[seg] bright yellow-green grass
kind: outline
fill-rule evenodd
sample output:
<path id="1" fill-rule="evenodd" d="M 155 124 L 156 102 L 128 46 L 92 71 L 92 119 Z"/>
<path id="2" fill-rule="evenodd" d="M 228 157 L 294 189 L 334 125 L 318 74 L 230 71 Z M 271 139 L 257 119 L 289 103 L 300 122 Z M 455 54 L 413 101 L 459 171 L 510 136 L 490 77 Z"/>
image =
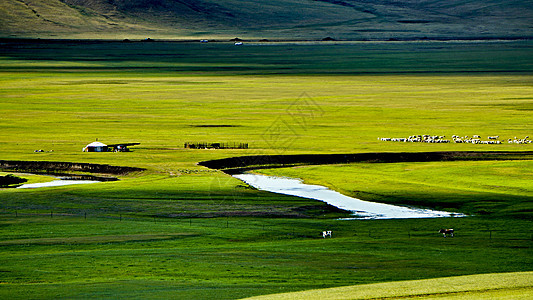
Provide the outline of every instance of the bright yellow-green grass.
<path id="1" fill-rule="evenodd" d="M 510 144 L 492 145 L 387 143 L 378 141 L 378 137 L 404 137 L 417 134 L 447 135 L 499 135 L 503 140 L 530 135 L 533 118 L 530 112 L 530 96 L 533 92 L 530 76 L 493 75 L 467 76 L 278 76 L 260 77 L 256 76 L 200 77 L 164 74 L 82 73 L 48 73 L 2 73 L 0 88 L 2 123 L 0 156 L 8 159 L 84 160 L 144 165 L 156 159 L 191 161 L 227 156 L 266 153 L 328 153 L 384 151 L 495 150 L 526 150 L 532 146 Z M 80 149 L 97 138 L 104 143 L 129 142 L 141 142 L 139 150 L 128 155 L 94 154 L 83 154 Z M 183 142 L 248 142 L 253 150 L 220 152 L 195 151 L 192 158 L 190 151 L 181 150 Z M 34 149 L 54 150 L 53 154 L 33 154 Z M 194 127 L 200 125 L 233 125 L 238 127 Z"/>
<path id="2" fill-rule="evenodd" d="M 401 299 L 405 298 L 440 299 L 528 299 L 533 297 L 533 272 L 518 272 L 516 273 L 498 273 L 429 279 L 425 280 L 406 281 L 361 285 L 307 291 L 281 294 L 268 295 L 250 298 L 255 300 L 280 299 L 304 299 L 308 300 L 315 299 L 325 300 L 342 299 Z"/>
<path id="3" fill-rule="evenodd" d="M 377 151 L 502 150 L 530 150 L 533 145 L 506 144 L 508 138 L 532 136 L 532 108 L 533 82 L 530 44 L 521 42 L 495 44 L 473 43 L 367 43 L 332 45 L 259 44 L 236 47 L 230 44 L 156 43 L 35 43 L 6 46 L 0 52 L 0 158 L 7 159 L 84 161 L 176 170 L 173 164 L 191 167 L 198 161 L 238 155 L 267 154 L 372 152 Z M 378 137 L 405 137 L 419 134 L 473 136 L 499 135 L 504 144 L 494 145 L 390 143 L 378 141 Z M 122 155 L 81 153 L 82 147 L 98 138 L 103 143 L 140 142 L 135 152 Z M 249 150 L 214 151 L 183 150 L 184 142 L 242 142 L 251 145 Z M 35 154 L 36 148 L 55 152 Z"/>

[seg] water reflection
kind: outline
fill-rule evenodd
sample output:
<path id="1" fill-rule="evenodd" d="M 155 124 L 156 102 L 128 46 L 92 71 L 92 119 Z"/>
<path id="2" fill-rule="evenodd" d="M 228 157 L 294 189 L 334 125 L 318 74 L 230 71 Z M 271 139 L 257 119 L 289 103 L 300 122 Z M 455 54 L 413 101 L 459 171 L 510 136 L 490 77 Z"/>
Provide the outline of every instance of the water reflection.
<path id="1" fill-rule="evenodd" d="M 71 185 L 86 184 L 97 183 L 101 181 L 91 180 L 56 180 L 52 181 L 39 183 L 25 184 L 17 187 L 17 189 L 30 189 L 34 188 L 53 187 Z"/>
<path id="2" fill-rule="evenodd" d="M 56 179 L 52 181 L 38 183 L 24 184 L 15 187 L 18 189 L 30 189 L 48 187 L 53 187 L 70 185 L 89 184 L 102 182 L 109 181 L 115 181 L 119 179 L 112 177 L 102 177 L 90 175 L 66 174 L 57 174 L 56 176 L 46 175 Z M 37 172 L 32 174 L 38 174 Z"/>

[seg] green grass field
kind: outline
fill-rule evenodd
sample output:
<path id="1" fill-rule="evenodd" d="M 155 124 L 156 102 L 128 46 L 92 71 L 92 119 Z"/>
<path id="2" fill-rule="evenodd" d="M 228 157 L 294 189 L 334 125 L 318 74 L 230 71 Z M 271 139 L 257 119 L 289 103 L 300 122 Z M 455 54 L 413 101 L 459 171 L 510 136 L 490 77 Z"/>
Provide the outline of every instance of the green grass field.
<path id="1" fill-rule="evenodd" d="M 433 299 L 437 298 L 456 299 L 523 299 L 533 296 L 533 288 L 532 283 L 533 275 L 530 271 L 521 273 L 487 274 L 413 281 L 407 281 L 366 285 L 360 285 L 348 287 L 335 288 L 294 293 L 271 295 L 252 298 L 253 299 L 363 299 L 389 298 L 414 298 Z M 486 284 L 490 281 L 490 285 Z"/>
<path id="2" fill-rule="evenodd" d="M 199 161 L 245 155 L 272 154 L 447 151 L 478 150 L 532 151 L 533 145 L 504 144 L 498 145 L 396 143 L 379 142 L 378 137 L 403 137 L 415 134 L 454 135 L 499 135 L 501 139 L 532 136 L 532 42 L 494 43 L 399 43 L 288 44 L 255 45 L 164 43 L 37 42 L 0 44 L 0 160 L 88 162 L 147 168 L 143 171 L 119 177 L 121 181 L 30 190 L 0 189 L 0 298 L 172 298 L 225 299 L 361 284 L 491 273 L 531 271 L 532 209 L 531 161 L 501 161 L 331 165 L 261 171 L 273 174 L 299 177 L 313 183 L 320 183 L 363 199 L 407 205 L 418 205 L 475 214 L 467 218 L 405 220 L 339 221 L 348 214 L 316 201 L 260 192 L 225 174 L 196 165 Z M 81 148 L 98 138 L 103 143 L 141 142 L 128 153 L 82 153 Z M 219 150 L 183 149 L 184 142 L 249 142 L 250 149 Z M 457 237 L 445 239 L 436 231 L 444 227 L 456 229 Z M 329 228 L 335 233 L 333 239 L 322 240 L 320 232 Z M 33 182 L 47 180 L 35 175 L 19 175 Z M 54 152 L 34 153 L 38 149 Z"/>
<path id="3" fill-rule="evenodd" d="M 2 215 L 2 282 L 0 294 L 4 298 L 57 298 L 142 297 L 218 298 L 227 299 L 266 294 L 391 281 L 420 279 L 482 273 L 518 271 L 529 271 L 531 264 L 531 236 L 528 221 L 488 220 L 474 218 L 407 220 L 353 221 L 271 218 L 214 218 L 172 219 L 104 218 L 76 216 L 10 216 Z M 444 239 L 437 231 L 440 226 L 454 226 L 457 237 Z M 334 239 L 322 239 L 320 233 L 323 228 L 333 229 Z"/>

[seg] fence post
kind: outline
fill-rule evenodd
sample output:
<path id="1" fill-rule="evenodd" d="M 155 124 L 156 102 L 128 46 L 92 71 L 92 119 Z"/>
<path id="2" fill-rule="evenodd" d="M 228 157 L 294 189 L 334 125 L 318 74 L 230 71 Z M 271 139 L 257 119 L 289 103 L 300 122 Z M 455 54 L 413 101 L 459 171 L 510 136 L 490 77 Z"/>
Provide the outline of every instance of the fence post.
<path id="1" fill-rule="evenodd" d="M 53 218 L 53 209 L 50 214 L 51 218 Z"/>

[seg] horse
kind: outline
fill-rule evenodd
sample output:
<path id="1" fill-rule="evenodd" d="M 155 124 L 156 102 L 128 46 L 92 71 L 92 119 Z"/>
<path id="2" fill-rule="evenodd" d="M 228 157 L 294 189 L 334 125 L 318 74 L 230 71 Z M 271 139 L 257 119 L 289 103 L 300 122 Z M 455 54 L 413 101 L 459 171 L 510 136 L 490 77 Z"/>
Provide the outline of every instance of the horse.
<path id="1" fill-rule="evenodd" d="M 454 235 L 454 229 L 440 229 L 439 232 L 440 234 L 441 232 L 446 239 L 447 235 L 448 233 L 452 238 Z"/>
<path id="2" fill-rule="evenodd" d="M 332 232 L 330 231 L 324 231 L 322 232 L 323 238 L 326 238 L 328 235 L 331 239 L 332 235 Z"/>

